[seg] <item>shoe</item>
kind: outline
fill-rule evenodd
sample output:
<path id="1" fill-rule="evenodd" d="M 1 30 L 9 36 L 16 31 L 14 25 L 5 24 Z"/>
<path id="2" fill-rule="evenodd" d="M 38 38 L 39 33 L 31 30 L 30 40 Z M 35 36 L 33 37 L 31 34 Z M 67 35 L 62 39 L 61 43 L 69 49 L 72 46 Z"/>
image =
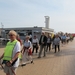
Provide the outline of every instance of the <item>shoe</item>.
<path id="1" fill-rule="evenodd" d="M 42 56 L 45 57 L 47 56 Z"/>
<path id="2" fill-rule="evenodd" d="M 47 50 L 46 51 L 47 53 Z"/>
<path id="3" fill-rule="evenodd" d="M 57 51 L 60 52 L 60 50 Z"/>
<path id="4" fill-rule="evenodd" d="M 32 59 L 31 63 L 34 63 Z"/>
<path id="5" fill-rule="evenodd" d="M 54 53 L 56 53 L 55 51 Z"/>
<path id="6" fill-rule="evenodd" d="M 51 48 L 49 51 L 50 53 Z"/>
<path id="7" fill-rule="evenodd" d="M 37 57 L 40 58 L 42 57 Z"/>
<path id="8" fill-rule="evenodd" d="M 27 65 L 25 64 L 21 64 L 22 67 Z"/>

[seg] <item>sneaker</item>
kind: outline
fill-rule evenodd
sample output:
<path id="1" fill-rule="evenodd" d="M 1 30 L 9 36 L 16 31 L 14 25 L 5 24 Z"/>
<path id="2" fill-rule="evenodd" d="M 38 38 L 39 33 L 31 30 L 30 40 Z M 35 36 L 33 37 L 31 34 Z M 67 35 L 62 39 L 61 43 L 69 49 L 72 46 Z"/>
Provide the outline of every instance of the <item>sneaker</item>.
<path id="1" fill-rule="evenodd" d="M 37 57 L 40 58 L 42 57 Z"/>
<path id="2" fill-rule="evenodd" d="M 27 65 L 25 64 L 21 64 L 22 67 Z"/>
<path id="3" fill-rule="evenodd" d="M 42 56 L 45 57 L 47 56 Z"/>
<path id="4" fill-rule="evenodd" d="M 56 53 L 55 51 L 54 53 Z"/>
<path id="5" fill-rule="evenodd" d="M 60 50 L 57 51 L 60 52 Z"/>
<path id="6" fill-rule="evenodd" d="M 31 63 L 34 63 L 32 59 Z"/>

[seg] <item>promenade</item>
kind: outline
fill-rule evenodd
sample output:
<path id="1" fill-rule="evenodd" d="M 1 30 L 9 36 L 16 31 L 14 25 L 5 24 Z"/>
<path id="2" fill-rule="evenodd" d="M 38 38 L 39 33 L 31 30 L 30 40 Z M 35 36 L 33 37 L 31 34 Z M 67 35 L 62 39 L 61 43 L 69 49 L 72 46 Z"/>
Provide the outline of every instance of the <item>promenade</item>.
<path id="1" fill-rule="evenodd" d="M 54 53 L 54 50 L 51 50 L 51 51 L 47 53 L 46 57 L 41 57 L 43 58 L 38 59 L 36 54 L 33 55 L 34 63 L 35 64 L 27 64 L 27 65 L 23 67 L 19 67 L 17 71 L 17 75 L 75 75 L 75 39 L 74 41 L 69 43 L 69 44 L 64 45 L 63 48 L 61 45 L 61 51 L 56 53 Z M 5 75 L 3 71 L 1 69 L 0 71 L 0 75 Z M 2 54 L 3 50 L 3 48 L 1 48 L 0 51 L 0 56 Z"/>

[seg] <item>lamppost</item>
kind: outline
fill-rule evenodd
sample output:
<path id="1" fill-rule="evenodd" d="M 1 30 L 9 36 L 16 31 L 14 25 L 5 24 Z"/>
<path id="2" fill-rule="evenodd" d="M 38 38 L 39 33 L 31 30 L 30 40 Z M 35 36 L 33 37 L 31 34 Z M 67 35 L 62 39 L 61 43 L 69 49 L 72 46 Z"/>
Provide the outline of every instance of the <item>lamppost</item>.
<path id="1" fill-rule="evenodd" d="M 2 31 L 4 27 L 4 26 L 2 22 L 1 23 Z"/>
<path id="2" fill-rule="evenodd" d="M 4 26 L 1 21 L 1 35 L 3 38 L 3 30 Z"/>

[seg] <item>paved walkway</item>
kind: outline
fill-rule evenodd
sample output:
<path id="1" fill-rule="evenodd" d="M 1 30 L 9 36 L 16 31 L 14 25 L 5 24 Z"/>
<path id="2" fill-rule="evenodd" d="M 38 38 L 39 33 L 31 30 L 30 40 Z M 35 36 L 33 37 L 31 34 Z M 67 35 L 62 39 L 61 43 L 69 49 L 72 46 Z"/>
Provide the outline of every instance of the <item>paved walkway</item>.
<path id="1" fill-rule="evenodd" d="M 34 55 L 34 64 L 27 64 L 25 67 L 21 68 L 23 67 L 19 67 L 17 71 L 17 75 L 75 75 L 75 39 L 74 41 L 69 43 L 69 44 L 62 47 L 61 46 L 61 51 L 56 53 L 54 53 L 54 49 L 53 51 L 52 49 L 50 53 L 47 53 L 47 56 L 45 58 L 43 57 L 39 59 L 38 59 L 36 55 Z M 0 75 L 5 75 L 1 69 L 0 71 Z"/>

